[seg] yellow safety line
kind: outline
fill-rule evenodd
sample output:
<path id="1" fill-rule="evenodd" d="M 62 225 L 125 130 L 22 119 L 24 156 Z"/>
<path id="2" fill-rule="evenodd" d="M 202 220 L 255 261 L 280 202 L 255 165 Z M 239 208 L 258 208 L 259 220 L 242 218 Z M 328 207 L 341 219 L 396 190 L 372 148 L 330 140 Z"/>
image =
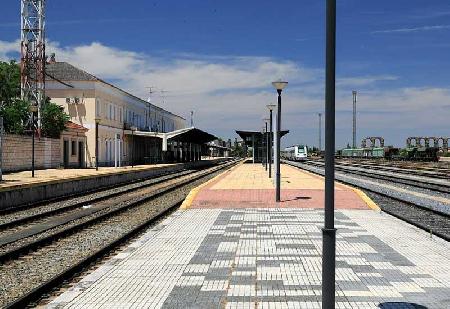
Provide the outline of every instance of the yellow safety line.
<path id="1" fill-rule="evenodd" d="M 350 188 L 365 202 L 368 207 L 375 211 L 381 211 L 380 207 L 368 196 L 361 190 L 350 186 L 347 186 Z"/>
<path id="2" fill-rule="evenodd" d="M 217 175 L 206 182 L 192 189 L 187 196 L 180 207 L 180 209 L 184 210 L 190 208 L 195 198 L 198 194 L 202 188 L 203 188 L 214 181 L 220 177 L 225 173 L 228 173 L 235 169 L 239 166 L 245 162 L 245 160 L 230 169 L 227 170 Z"/>

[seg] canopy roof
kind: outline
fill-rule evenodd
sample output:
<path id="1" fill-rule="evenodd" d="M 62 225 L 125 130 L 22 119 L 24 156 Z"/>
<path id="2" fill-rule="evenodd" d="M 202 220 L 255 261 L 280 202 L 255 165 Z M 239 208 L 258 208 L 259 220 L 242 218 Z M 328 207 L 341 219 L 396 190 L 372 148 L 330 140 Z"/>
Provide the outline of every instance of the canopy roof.
<path id="1" fill-rule="evenodd" d="M 189 127 L 191 128 L 187 128 L 174 131 L 166 133 L 167 135 L 167 139 L 170 140 L 184 142 L 189 142 L 197 144 L 203 144 L 217 139 L 217 137 L 211 134 L 194 127 Z"/>
<path id="2" fill-rule="evenodd" d="M 135 131 L 133 133 L 134 135 L 139 136 L 154 137 L 163 139 L 165 141 L 173 141 L 186 142 L 198 144 L 204 144 L 214 140 L 218 138 L 211 134 L 194 127 L 189 128 L 185 128 L 170 132 L 165 133 L 159 132 Z M 128 135 L 132 134 L 131 130 L 125 130 L 125 134 Z"/>
<path id="3" fill-rule="evenodd" d="M 253 144 L 252 139 L 254 136 L 255 140 L 255 141 L 260 140 L 263 138 L 263 133 L 260 131 L 248 131 L 236 130 L 236 132 L 242 139 L 247 146 L 252 146 Z M 281 132 L 281 137 L 289 133 L 289 130 L 284 130 L 282 131 Z"/>

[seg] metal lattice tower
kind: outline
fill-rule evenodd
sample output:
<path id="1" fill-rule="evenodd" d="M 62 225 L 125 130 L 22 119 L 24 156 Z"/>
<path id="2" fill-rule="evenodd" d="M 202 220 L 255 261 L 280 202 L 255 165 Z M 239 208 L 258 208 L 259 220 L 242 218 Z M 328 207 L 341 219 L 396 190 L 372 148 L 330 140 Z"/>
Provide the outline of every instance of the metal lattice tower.
<path id="1" fill-rule="evenodd" d="M 45 98 L 45 65 L 46 61 L 45 56 L 45 0 L 21 0 L 21 99 L 30 101 L 31 104 L 38 106 L 38 127 L 40 127 L 41 106 Z"/>

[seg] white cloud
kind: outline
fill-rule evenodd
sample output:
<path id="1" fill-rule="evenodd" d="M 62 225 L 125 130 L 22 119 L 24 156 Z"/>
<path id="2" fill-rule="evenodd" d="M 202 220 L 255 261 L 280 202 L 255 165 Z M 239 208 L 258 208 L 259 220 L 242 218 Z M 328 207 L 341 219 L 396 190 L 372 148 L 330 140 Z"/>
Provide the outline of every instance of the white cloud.
<path id="1" fill-rule="evenodd" d="M 0 61 L 8 61 L 9 59 L 13 59 L 17 58 L 17 53 L 21 52 L 20 51 L 20 40 L 18 40 L 10 42 L 6 41 L 1 41 L 0 39 Z"/>
<path id="2" fill-rule="evenodd" d="M 360 86 L 364 86 L 371 85 L 377 82 L 382 81 L 393 81 L 398 80 L 398 77 L 394 76 L 386 75 L 383 75 L 379 76 L 372 76 L 354 77 L 342 78 L 338 78 L 336 82 L 337 87 L 344 87 L 353 86 L 351 87 Z"/>
<path id="3" fill-rule="evenodd" d="M 396 29 L 380 30 L 371 32 L 372 34 L 389 33 L 406 33 L 417 32 L 428 31 L 441 30 L 450 29 L 450 25 L 434 25 L 432 26 L 426 26 L 407 28 L 400 28 Z"/>
<path id="4" fill-rule="evenodd" d="M 108 46 L 95 42 L 85 45 L 67 47 L 51 41 L 47 45 L 47 55 L 54 51 L 58 61 L 67 61 L 140 97 L 147 98 L 147 86 L 155 86 L 169 91 L 163 107 L 188 119 L 189 111 L 194 110 L 194 120 L 196 125 L 223 137 L 235 137 L 234 129 L 260 129 L 262 125 L 261 117 L 267 116 L 266 104 L 276 101 L 276 94 L 269 82 L 280 77 L 289 80 L 289 85 L 283 94 L 283 127 L 292 131 L 285 140 L 286 144 L 302 143 L 317 144 L 317 112 L 324 110 L 323 89 L 323 69 L 311 68 L 292 61 L 284 61 L 268 57 L 208 56 L 188 54 L 169 54 L 161 56 L 124 50 Z M 351 116 L 352 97 L 348 87 L 358 87 L 358 136 L 385 136 L 388 143 L 404 144 L 405 135 L 419 131 L 425 135 L 440 134 L 448 134 L 450 89 L 427 87 L 393 89 L 392 84 L 389 89 L 377 88 L 377 83 L 381 81 L 396 81 L 399 77 L 388 75 L 362 76 L 339 78 L 337 84 L 336 114 L 337 146 L 344 146 L 351 138 Z M 0 58 L 5 60 L 12 57 L 18 58 L 19 42 L 0 42 Z M 161 94 L 154 93 L 153 102 L 162 106 Z"/>

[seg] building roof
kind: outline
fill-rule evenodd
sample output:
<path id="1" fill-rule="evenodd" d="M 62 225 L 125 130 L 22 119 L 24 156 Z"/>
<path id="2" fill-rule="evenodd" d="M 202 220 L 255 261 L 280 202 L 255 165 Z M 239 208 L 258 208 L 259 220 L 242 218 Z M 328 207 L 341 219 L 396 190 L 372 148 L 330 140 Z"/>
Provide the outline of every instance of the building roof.
<path id="1" fill-rule="evenodd" d="M 136 99 L 143 103 L 148 104 L 148 102 L 126 91 L 91 74 L 70 64 L 66 62 L 51 62 L 46 64 L 45 69 L 46 76 L 46 80 L 56 81 L 69 87 L 73 88 L 73 85 L 69 85 L 71 81 L 94 81 L 103 83 L 112 87 L 122 92 L 127 95 Z M 173 115 L 182 119 L 186 120 L 185 118 L 178 115 L 172 113 L 158 106 L 151 104 L 154 107 L 169 114 Z"/>
<path id="2" fill-rule="evenodd" d="M 90 129 L 83 127 L 85 126 L 80 125 L 70 121 L 68 121 L 65 126 L 67 128 L 65 129 L 79 130 L 83 131 L 87 131 Z"/>
<path id="3" fill-rule="evenodd" d="M 66 62 L 53 62 L 46 64 L 46 75 L 51 79 L 55 79 L 65 81 L 102 81 L 95 76 L 70 64 Z"/>

